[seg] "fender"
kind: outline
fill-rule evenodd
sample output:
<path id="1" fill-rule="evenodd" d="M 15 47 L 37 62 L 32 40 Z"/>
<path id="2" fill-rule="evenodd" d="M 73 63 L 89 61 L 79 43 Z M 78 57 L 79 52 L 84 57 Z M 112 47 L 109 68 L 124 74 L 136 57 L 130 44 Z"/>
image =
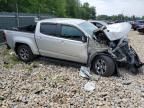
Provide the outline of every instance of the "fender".
<path id="1" fill-rule="evenodd" d="M 31 39 L 26 37 L 15 37 L 14 40 L 14 44 L 13 42 L 14 46 L 13 44 L 15 50 L 17 42 L 19 44 L 24 44 L 28 45 L 31 49 L 33 53 L 33 54 L 38 55 L 39 55 L 39 52 L 34 40 Z"/>

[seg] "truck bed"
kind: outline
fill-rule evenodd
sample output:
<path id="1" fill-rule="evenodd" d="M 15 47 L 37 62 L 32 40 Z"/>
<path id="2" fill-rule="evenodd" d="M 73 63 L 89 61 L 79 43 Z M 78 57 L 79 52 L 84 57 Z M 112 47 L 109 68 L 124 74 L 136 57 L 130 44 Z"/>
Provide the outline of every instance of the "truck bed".
<path id="1" fill-rule="evenodd" d="M 31 31 L 30 33 L 30 30 L 22 29 L 22 28 L 18 30 L 4 30 L 4 32 L 6 35 L 6 39 L 7 43 L 10 47 L 10 48 L 14 49 L 15 47 L 15 43 L 17 42 L 26 44 L 30 46 L 31 47 L 32 47 L 33 52 L 36 52 L 38 50 L 36 44 L 35 40 L 35 36 L 34 32 Z"/>
<path id="2" fill-rule="evenodd" d="M 11 30 L 16 31 L 25 32 L 34 33 L 36 28 L 36 24 L 32 25 L 24 26 L 16 28 L 12 28 Z"/>

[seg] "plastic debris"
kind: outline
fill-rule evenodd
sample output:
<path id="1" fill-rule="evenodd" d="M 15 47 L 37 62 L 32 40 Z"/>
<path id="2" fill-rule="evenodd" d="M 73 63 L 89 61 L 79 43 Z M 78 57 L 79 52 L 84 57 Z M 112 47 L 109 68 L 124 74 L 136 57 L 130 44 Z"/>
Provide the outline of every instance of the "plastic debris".
<path id="1" fill-rule="evenodd" d="M 91 92 L 95 90 L 95 82 L 89 82 L 85 84 L 84 89 L 86 91 L 87 91 Z"/>
<path id="2" fill-rule="evenodd" d="M 12 55 L 16 54 L 13 52 L 8 53 L 11 55 Z"/>
<path id="3" fill-rule="evenodd" d="M 42 65 L 44 64 L 39 64 L 40 67 L 44 66 Z"/>
<path id="4" fill-rule="evenodd" d="M 92 76 L 90 73 L 90 69 L 87 67 L 81 66 L 80 73 L 78 74 L 82 77 L 90 79 Z"/>

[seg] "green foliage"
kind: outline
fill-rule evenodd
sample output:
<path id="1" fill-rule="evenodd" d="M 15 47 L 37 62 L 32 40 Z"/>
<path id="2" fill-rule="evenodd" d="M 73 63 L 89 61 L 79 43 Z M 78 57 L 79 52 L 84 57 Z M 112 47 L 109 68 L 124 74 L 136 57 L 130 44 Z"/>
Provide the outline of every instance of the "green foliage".
<path id="1" fill-rule="evenodd" d="M 60 17 L 68 17 L 77 18 L 90 19 L 94 19 L 96 18 L 96 14 L 95 7 L 90 7 L 88 3 L 84 3 L 83 6 L 80 2 L 80 0 L 0 0 L 0 12 L 16 12 L 18 7 L 19 12 L 32 13 L 38 13 L 38 14 L 42 13 L 51 14 Z"/>

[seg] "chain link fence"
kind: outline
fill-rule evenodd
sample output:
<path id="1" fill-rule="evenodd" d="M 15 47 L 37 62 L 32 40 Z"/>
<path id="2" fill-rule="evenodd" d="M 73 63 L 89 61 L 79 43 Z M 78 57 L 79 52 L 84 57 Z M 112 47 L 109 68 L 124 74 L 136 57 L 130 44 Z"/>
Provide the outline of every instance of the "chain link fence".
<path id="1" fill-rule="evenodd" d="M 37 15 L 39 14 L 35 14 L 21 13 L 16 14 L 18 13 L 10 13 L 4 12 L 0 12 L 0 43 L 1 43 L 3 42 L 2 33 L 1 34 L 2 29 L 9 29 L 15 27 L 24 26 L 34 24 L 36 19 L 40 19 L 38 20 L 45 19 L 53 18 L 55 17 L 51 15 L 41 14 Z"/>
<path id="2" fill-rule="evenodd" d="M 35 14 L 22 13 L 16 14 L 18 13 L 12 13 L 0 12 L 0 29 L 8 29 L 14 27 L 23 26 L 33 24 L 35 23 L 35 19 L 39 18 L 37 19 L 44 19 L 53 18 L 55 17 L 51 15 L 39 14 L 41 15 Z"/>

